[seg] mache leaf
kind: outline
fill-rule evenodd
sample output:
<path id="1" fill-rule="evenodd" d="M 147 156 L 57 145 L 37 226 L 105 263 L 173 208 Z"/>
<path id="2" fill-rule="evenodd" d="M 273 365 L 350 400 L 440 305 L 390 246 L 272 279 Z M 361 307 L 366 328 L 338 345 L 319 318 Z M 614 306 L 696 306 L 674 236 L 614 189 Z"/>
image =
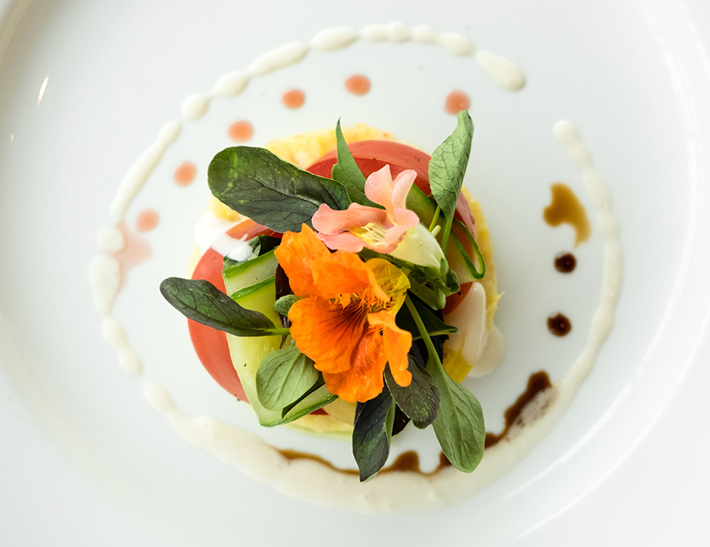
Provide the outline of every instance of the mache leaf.
<path id="1" fill-rule="evenodd" d="M 429 166 L 429 176 L 432 195 L 440 208 L 446 219 L 452 219 L 463 182 L 471 150 L 473 131 L 473 124 L 468 111 L 461 111 L 458 115 L 458 122 L 455 131 L 433 152 Z"/>
<path id="2" fill-rule="evenodd" d="M 440 405 L 436 418 L 433 423 L 434 430 L 443 452 L 455 468 L 465 472 L 472 472 L 478 465 L 483 457 L 486 433 L 481 405 L 477 399 L 467 388 L 451 379 L 446 372 L 438 367 L 427 368 L 431 371 L 440 396 Z"/>
<path id="3" fill-rule="evenodd" d="M 312 174 L 280 159 L 266 149 L 240 146 L 225 149 L 214 157 L 208 168 L 208 184 L 214 196 L 232 209 L 277 232 L 300 231 L 302 223 L 311 224 L 311 218 L 321 204 L 325 204 L 336 210 L 346 209 L 350 202 L 346 189 L 338 182 Z"/>
<path id="4" fill-rule="evenodd" d="M 373 477 L 384 465 L 389 455 L 395 410 L 395 402 L 386 387 L 378 396 L 364 403 L 357 403 L 352 440 L 353 453 L 358 464 L 360 479 L 363 482 Z"/>
<path id="5" fill-rule="evenodd" d="M 188 318 L 200 323 L 237 336 L 265 336 L 283 333 L 262 313 L 244 308 L 207 281 L 203 280 L 192 280 L 177 278 L 168 278 L 161 283 L 160 290 L 167 301 Z"/>
<path id="6" fill-rule="evenodd" d="M 411 297 L 407 296 L 405 303 L 422 334 L 422 340 L 415 342 L 410 353 L 422 355 L 422 344 L 427 354 L 426 370 L 432 377 L 439 393 L 439 408 L 433 424 L 435 433 L 445 455 L 455 468 L 465 472 L 471 472 L 477 467 L 483 457 L 486 432 L 481 405 L 473 394 L 467 389 L 453 380 L 445 370 L 442 364 L 443 347 L 441 343 L 441 337 L 430 337 L 427 332 Z"/>
<path id="7" fill-rule="evenodd" d="M 282 297 L 277 300 L 274 305 L 274 309 L 283 316 L 287 316 L 290 309 L 292 305 L 296 302 L 302 298 L 292 294 L 290 294 Z"/>
<path id="8" fill-rule="evenodd" d="M 385 369 L 384 376 L 386 385 L 397 405 L 418 429 L 424 429 L 433 423 L 439 407 L 439 395 L 433 380 L 420 363 L 410 353 L 408 369 L 413 376 L 409 386 L 404 387 L 397 384 L 392 374 L 388 363 Z"/>
<path id="9" fill-rule="evenodd" d="M 335 128 L 336 141 L 337 163 L 332 166 L 332 178 L 342 184 L 346 189 L 351 200 L 360 204 L 373 207 L 380 207 L 367 198 L 365 194 L 365 186 L 366 178 L 360 169 L 351 153 L 345 140 L 341 129 L 340 120 L 338 120 Z"/>
<path id="10" fill-rule="evenodd" d="M 273 410 L 279 410 L 298 400 L 317 382 L 320 373 L 313 367 L 313 362 L 296 347 L 291 347 L 274 351 L 265 357 L 259 365 L 256 376 L 256 384 L 257 396 L 264 407 Z"/>
<path id="11" fill-rule="evenodd" d="M 312 387 L 308 390 L 299 398 L 282 409 L 282 418 L 283 418 L 302 401 L 325 385 L 325 382 L 321 373 L 318 373 L 318 378 Z M 328 396 L 324 397 L 320 404 L 315 407 L 311 407 L 310 412 L 323 407 L 334 401 L 338 396 L 331 394 Z M 285 424 L 289 422 L 281 422 Z M 292 419 L 296 419 L 294 416 Z"/>

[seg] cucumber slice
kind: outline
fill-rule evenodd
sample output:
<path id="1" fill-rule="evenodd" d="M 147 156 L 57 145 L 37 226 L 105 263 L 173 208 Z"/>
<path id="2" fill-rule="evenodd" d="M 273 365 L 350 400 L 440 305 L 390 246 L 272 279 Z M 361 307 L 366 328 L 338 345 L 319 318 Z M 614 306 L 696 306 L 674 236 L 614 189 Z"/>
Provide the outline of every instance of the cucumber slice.
<path id="1" fill-rule="evenodd" d="M 432 200 L 420 189 L 414 184 L 407 195 L 406 204 L 407 209 L 414 211 L 418 216 L 421 222 L 424 226 L 429 227 L 436 211 L 436 206 Z"/>
<path id="2" fill-rule="evenodd" d="M 261 425 L 269 427 L 289 422 L 327 404 L 336 398 L 323 386 L 300 402 L 285 416 L 281 417 L 281 411 L 267 410 L 259 401 L 256 389 L 256 373 L 261 362 L 270 353 L 281 347 L 282 336 L 242 337 L 227 335 L 232 360 L 246 394 L 258 418 Z M 246 291 L 235 299 L 243 307 L 263 313 L 276 324 L 280 324 L 279 316 L 274 309 L 275 297 L 275 284 L 273 278 L 261 283 L 252 290 Z M 264 266 L 258 262 L 254 268 L 243 268 L 240 275 L 231 274 L 229 278 L 225 275 L 225 285 L 228 293 L 232 295 L 244 288 L 254 286 L 255 272 Z M 259 257 L 239 266 L 244 266 L 263 257 Z"/>
<path id="3" fill-rule="evenodd" d="M 239 291 L 263 281 L 275 275 L 278 262 L 273 250 L 250 260 L 232 265 L 224 269 L 222 273 L 227 292 L 230 296 Z"/>

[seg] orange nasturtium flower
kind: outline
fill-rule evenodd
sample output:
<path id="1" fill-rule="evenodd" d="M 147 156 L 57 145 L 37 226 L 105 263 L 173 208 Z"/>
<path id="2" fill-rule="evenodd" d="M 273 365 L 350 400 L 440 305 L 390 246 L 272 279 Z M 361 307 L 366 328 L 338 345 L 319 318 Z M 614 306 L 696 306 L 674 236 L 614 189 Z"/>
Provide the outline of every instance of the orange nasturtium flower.
<path id="1" fill-rule="evenodd" d="M 288 317 L 291 321 L 291 334 L 298 348 L 315 362 L 315 368 L 322 372 L 326 385 L 330 392 L 349 402 L 365 402 L 379 395 L 384 387 L 383 371 L 388 362 L 395 381 L 402 386 L 409 386 L 412 374 L 408 371 L 408 355 L 412 341 L 412 335 L 396 326 L 395 317 L 403 302 L 410 284 L 407 276 L 387 260 L 375 258 L 364 263 L 357 254 L 344 251 L 330 252 L 308 225 L 303 225 L 302 232 L 285 232 L 281 245 L 275 251 L 279 263 L 288 277 L 294 294 L 303 298 L 291 306 Z"/>

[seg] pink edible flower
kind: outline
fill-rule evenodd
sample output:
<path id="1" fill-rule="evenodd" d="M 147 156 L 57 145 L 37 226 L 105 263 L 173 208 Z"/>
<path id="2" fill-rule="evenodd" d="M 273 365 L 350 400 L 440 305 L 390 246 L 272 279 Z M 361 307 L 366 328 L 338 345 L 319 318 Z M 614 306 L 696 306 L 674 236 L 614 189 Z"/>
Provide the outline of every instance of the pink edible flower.
<path id="1" fill-rule="evenodd" d="M 389 165 L 371 174 L 367 179 L 365 185 L 365 195 L 373 202 L 384 207 L 385 210 L 351 203 L 347 210 L 334 210 L 322 203 L 312 219 L 313 226 L 317 230 L 319 238 L 331 249 L 358 253 L 365 247 L 384 254 L 393 252 L 403 239 L 409 229 L 419 224 L 419 217 L 412 211 L 406 209 L 406 198 L 417 175 L 414 170 L 406 170 L 399 173 L 393 182 Z"/>

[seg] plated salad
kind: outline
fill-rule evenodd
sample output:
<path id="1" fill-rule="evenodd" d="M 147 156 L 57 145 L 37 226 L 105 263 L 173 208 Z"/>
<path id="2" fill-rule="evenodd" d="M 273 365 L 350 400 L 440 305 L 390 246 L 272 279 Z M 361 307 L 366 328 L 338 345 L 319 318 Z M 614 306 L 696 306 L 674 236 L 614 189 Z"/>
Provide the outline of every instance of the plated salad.
<path id="1" fill-rule="evenodd" d="M 223 149 L 211 162 L 207 176 L 211 192 L 237 220 L 227 234 L 236 242 L 226 254 L 211 248 L 201 256 L 190 279 L 168 278 L 161 283 L 161 292 L 170 303 L 188 318 L 194 347 L 206 369 L 229 392 L 250 403 L 262 425 L 272 427 L 323 414 L 352 430 L 352 448 L 362 482 L 376 476 L 388 459 L 392 438 L 410 422 L 417 428 L 433 427 L 446 459 L 460 471 L 473 472 L 483 456 L 486 432 L 481 407 L 475 396 L 460 383 L 482 351 L 498 298 L 491 261 L 492 252 L 478 204 L 466 200 L 462 187 L 471 149 L 473 126 L 469 113 L 463 110 L 453 133 L 430 156 L 399 142 L 374 140 L 346 143 L 339 121 L 335 128 L 336 149 L 303 170 L 263 148 L 240 146 Z M 468 333 L 474 314 L 483 330 Z"/>

